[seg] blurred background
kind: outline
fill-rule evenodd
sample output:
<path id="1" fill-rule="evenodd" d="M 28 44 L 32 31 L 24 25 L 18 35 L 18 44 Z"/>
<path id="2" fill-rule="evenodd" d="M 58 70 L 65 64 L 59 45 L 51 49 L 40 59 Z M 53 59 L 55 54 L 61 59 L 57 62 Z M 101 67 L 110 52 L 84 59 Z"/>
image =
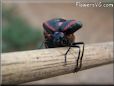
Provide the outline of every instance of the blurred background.
<path id="1" fill-rule="evenodd" d="M 97 43 L 104 42 L 113 41 L 113 8 L 111 7 L 103 8 L 105 7 L 98 8 L 100 7 L 90 7 L 92 8 L 86 7 L 76 7 L 74 2 L 68 3 L 48 3 L 43 0 L 44 2 L 45 3 L 39 2 L 35 2 L 35 1 L 30 3 L 28 2 L 13 2 L 14 0 L 12 2 L 8 2 L 8 0 L 4 0 L 3 4 L 2 5 L 2 51 L 3 53 L 19 51 L 31 50 L 38 49 L 44 39 L 43 34 L 43 30 L 42 23 L 48 20 L 48 19 L 57 18 L 74 19 L 79 20 L 83 23 L 83 27 L 78 31 L 75 33 L 76 39 L 75 41 L 82 41 L 86 43 L 86 44 L 93 43 Z M 42 84 L 113 84 L 113 64 L 108 64 L 110 65 L 106 65 L 82 71 L 75 74 L 73 73 L 55 77 L 53 78 L 46 79 L 27 83 L 24 83 L 29 85 Z"/>

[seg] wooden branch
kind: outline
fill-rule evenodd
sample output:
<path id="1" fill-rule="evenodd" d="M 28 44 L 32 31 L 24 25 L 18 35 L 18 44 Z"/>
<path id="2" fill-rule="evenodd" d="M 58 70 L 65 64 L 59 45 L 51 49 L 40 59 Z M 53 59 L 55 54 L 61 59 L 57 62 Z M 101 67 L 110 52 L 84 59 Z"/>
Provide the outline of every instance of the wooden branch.
<path id="1" fill-rule="evenodd" d="M 15 52 L 7 53 L 3 53 L 1 56 L 2 66 L 1 71 L 2 69 L 2 84 L 19 84 L 31 81 L 39 80 L 47 78 L 56 76 L 65 74 L 72 73 L 74 69 L 76 64 L 75 60 L 78 54 L 78 49 L 76 48 L 72 48 L 68 54 L 67 63 L 69 64 L 65 65 L 64 64 L 64 55 L 68 47 L 63 47 L 65 48 L 60 48 L 44 49 L 27 51 Z M 95 67 L 99 65 L 101 65 L 113 62 L 113 42 L 105 42 L 107 43 L 103 43 L 91 44 L 85 45 L 85 50 L 83 59 L 82 66 L 81 70 L 90 68 Z"/>

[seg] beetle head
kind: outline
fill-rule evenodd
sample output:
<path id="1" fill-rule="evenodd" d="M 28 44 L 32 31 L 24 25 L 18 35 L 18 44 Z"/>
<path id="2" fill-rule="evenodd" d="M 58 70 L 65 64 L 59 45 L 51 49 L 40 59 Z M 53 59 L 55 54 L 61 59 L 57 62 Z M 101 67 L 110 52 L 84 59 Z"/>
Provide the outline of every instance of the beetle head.
<path id="1" fill-rule="evenodd" d="M 67 38 L 66 38 L 64 33 L 62 32 L 54 32 L 53 37 L 53 42 L 55 46 L 64 46 L 69 44 L 67 43 L 69 43 Z"/>

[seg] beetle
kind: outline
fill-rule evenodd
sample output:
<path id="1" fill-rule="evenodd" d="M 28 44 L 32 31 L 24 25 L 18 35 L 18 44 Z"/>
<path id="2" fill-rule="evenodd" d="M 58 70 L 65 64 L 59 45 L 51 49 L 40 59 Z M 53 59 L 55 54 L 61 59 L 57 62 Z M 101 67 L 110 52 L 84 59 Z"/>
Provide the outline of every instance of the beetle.
<path id="1" fill-rule="evenodd" d="M 85 46 L 84 42 L 75 42 L 75 37 L 74 33 L 81 28 L 82 28 L 82 24 L 81 22 L 74 19 L 72 21 L 71 19 L 67 20 L 62 18 L 54 18 L 49 20 L 48 20 L 44 22 L 43 21 L 44 35 L 45 41 L 44 43 L 46 48 L 51 48 L 60 47 L 64 47 L 68 46 L 69 47 L 65 54 L 65 66 L 67 63 L 67 55 L 69 51 L 72 48 L 70 47 L 74 47 L 78 48 L 78 58 L 76 60 L 76 66 L 74 70 L 74 72 L 76 72 L 81 68 L 82 64 L 82 60 L 84 52 L 84 44 Z M 80 45 L 83 45 L 82 50 L 82 54 L 81 51 Z"/>

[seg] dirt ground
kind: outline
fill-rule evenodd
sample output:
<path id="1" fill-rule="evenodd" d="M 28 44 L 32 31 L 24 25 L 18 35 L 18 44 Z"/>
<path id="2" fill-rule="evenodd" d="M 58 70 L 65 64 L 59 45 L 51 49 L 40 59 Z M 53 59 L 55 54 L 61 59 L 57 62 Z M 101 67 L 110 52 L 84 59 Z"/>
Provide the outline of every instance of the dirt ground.
<path id="1" fill-rule="evenodd" d="M 15 14 L 19 14 L 23 16 L 30 24 L 35 26 L 36 27 L 40 27 L 43 31 L 42 26 L 42 22 L 43 22 L 51 18 L 59 17 L 61 18 L 70 19 L 74 19 L 82 21 L 83 25 L 82 29 L 81 29 L 75 33 L 76 37 L 76 41 L 83 41 L 87 44 L 88 43 L 94 43 L 101 42 L 112 41 L 113 39 L 113 8 L 106 8 L 100 7 L 102 8 L 94 7 L 89 8 L 77 7 L 76 8 L 75 3 L 58 3 L 60 4 L 54 3 L 31 3 L 33 4 L 27 3 L 17 3 L 19 4 L 14 3 L 12 4 L 10 3 L 11 6 L 15 6 L 17 13 Z M 113 64 L 108 64 L 110 65 L 105 65 L 103 66 L 90 69 L 79 72 L 75 74 L 72 73 L 70 74 L 59 76 L 52 78 L 47 79 L 33 82 L 27 83 L 25 84 L 113 84 Z"/>

